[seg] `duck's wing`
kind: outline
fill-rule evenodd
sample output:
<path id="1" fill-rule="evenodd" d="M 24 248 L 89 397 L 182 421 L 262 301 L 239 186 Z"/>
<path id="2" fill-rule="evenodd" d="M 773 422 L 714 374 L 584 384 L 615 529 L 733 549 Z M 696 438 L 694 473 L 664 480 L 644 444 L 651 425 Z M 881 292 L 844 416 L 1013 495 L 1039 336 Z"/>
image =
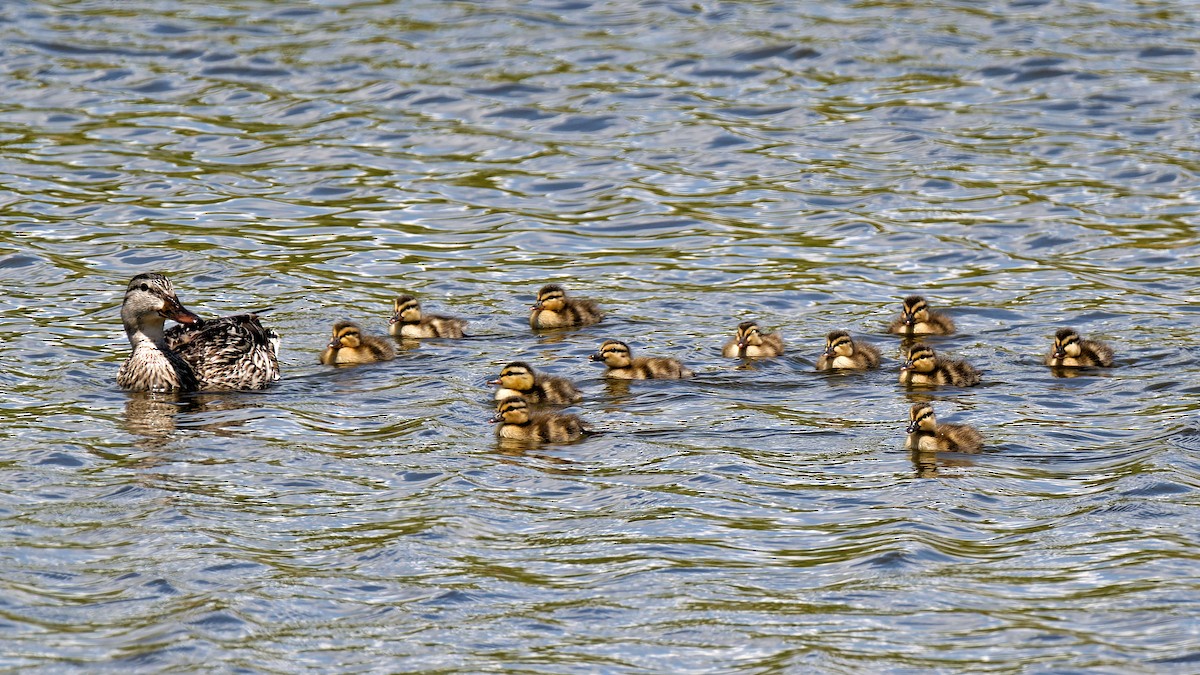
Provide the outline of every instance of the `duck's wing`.
<path id="1" fill-rule="evenodd" d="M 169 348 L 190 365 L 204 390 L 227 389 L 261 389 L 280 377 L 277 356 L 279 337 L 273 330 L 264 327 L 255 314 L 243 314 L 199 321 L 190 325 L 177 325 L 164 332 Z"/>

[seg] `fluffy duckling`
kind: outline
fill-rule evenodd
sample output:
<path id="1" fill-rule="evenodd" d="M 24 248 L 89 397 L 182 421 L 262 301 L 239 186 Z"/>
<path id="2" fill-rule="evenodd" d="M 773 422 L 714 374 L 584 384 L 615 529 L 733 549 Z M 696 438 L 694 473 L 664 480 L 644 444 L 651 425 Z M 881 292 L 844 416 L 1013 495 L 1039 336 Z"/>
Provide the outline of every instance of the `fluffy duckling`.
<path id="1" fill-rule="evenodd" d="M 678 379 L 692 377 L 694 373 L 676 359 L 667 357 L 644 357 L 632 358 L 629 346 L 621 341 L 608 340 L 602 343 L 597 353 L 590 355 L 589 360 L 604 362 L 608 368 L 605 374 L 608 377 L 622 379 Z"/>
<path id="2" fill-rule="evenodd" d="M 496 415 L 488 421 L 499 424 L 495 432 L 498 438 L 522 441 L 560 443 L 577 441 L 590 431 L 577 415 L 548 412 L 531 412 L 529 403 L 525 397 L 519 395 L 506 397 L 498 402 Z"/>
<path id="3" fill-rule="evenodd" d="M 531 307 L 530 324 L 533 329 L 579 326 L 594 324 L 602 321 L 603 315 L 594 301 L 583 298 L 568 298 L 563 288 L 555 283 L 543 286 L 538 293 L 536 303 Z"/>
<path id="4" fill-rule="evenodd" d="M 583 400 L 583 396 L 576 386 L 568 379 L 544 374 L 536 371 L 526 362 L 513 362 L 505 366 L 497 379 L 488 381 L 487 384 L 497 384 L 501 387 L 495 392 L 495 400 L 501 400 L 513 396 L 524 396 L 530 404 L 566 405 Z"/>
<path id="5" fill-rule="evenodd" d="M 731 358 L 742 357 L 772 357 L 781 355 L 784 351 L 784 343 L 779 333 L 762 333 L 756 322 L 752 321 L 746 321 L 738 325 L 735 338 L 726 343 L 723 348 L 723 356 Z"/>
<path id="6" fill-rule="evenodd" d="M 980 376 L 977 370 L 964 360 L 954 360 L 937 356 L 932 348 L 922 344 L 916 344 L 909 349 L 907 359 L 901 367 L 899 378 L 900 384 L 913 385 L 951 385 L 963 387 L 977 385 L 980 381 Z"/>
<path id="7" fill-rule="evenodd" d="M 1052 350 L 1045 357 L 1045 365 L 1052 367 L 1076 368 L 1081 367 L 1111 367 L 1113 363 L 1113 350 L 1106 344 L 1099 341 L 1083 339 L 1073 328 L 1063 328 L 1056 332 Z"/>
<path id="8" fill-rule="evenodd" d="M 908 435 L 905 444 L 905 448 L 926 452 L 947 452 L 976 453 L 981 450 L 983 438 L 978 430 L 968 425 L 952 424 L 937 424 L 932 405 L 928 403 L 913 404 L 910 410 L 910 422 L 907 428 Z"/>
<path id="9" fill-rule="evenodd" d="M 394 348 L 388 340 L 375 336 L 363 333 L 357 324 L 349 321 L 336 322 L 333 328 L 333 337 L 320 357 L 320 362 L 326 365 L 361 364 L 394 359 L 395 354 Z"/>
<path id="10" fill-rule="evenodd" d="M 847 331 L 833 331 L 827 335 L 825 349 L 818 359 L 816 366 L 818 370 L 843 369 L 870 369 L 877 368 L 880 364 L 880 351 L 872 345 L 864 342 L 855 342 Z"/>
<path id="11" fill-rule="evenodd" d="M 393 301 L 393 315 L 389 321 L 389 333 L 396 338 L 463 338 L 467 321 L 451 317 L 438 315 L 423 315 L 418 299 L 411 295 L 403 295 Z"/>
<path id="12" fill-rule="evenodd" d="M 917 335 L 948 335 L 954 333 L 956 329 L 954 322 L 945 314 L 930 310 L 924 298 L 917 295 L 910 295 L 904 299 L 901 314 L 890 325 L 889 332 L 910 337 Z"/>

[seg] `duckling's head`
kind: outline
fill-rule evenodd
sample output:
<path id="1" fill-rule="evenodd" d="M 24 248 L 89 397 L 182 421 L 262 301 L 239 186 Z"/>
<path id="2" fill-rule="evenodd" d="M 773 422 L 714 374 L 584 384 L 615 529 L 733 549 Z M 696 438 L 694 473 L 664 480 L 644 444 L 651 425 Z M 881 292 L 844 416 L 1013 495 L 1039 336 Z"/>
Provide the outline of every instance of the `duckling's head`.
<path id="1" fill-rule="evenodd" d="M 933 433 L 936 428 L 936 420 L 932 405 L 928 403 L 916 403 L 911 406 L 910 413 L 910 421 L 906 431 L 910 433 L 920 432 Z"/>
<path id="2" fill-rule="evenodd" d="M 150 323 L 162 324 L 164 319 L 170 319 L 183 324 L 194 324 L 202 321 L 199 317 L 182 306 L 170 281 L 163 274 L 153 273 L 146 273 L 135 276 L 129 283 L 122 306 L 121 315 L 126 326 L 134 327 Z"/>
<path id="3" fill-rule="evenodd" d="M 927 321 L 929 317 L 927 304 L 923 296 L 911 295 L 904 299 L 902 310 L 902 320 L 904 325 L 911 326 L 917 323 Z"/>
<path id="4" fill-rule="evenodd" d="M 598 352 L 589 356 L 590 360 L 595 361 L 602 361 L 610 368 L 621 368 L 628 367 L 632 361 L 629 346 L 622 342 L 614 340 L 607 340 L 601 344 Z"/>
<path id="5" fill-rule="evenodd" d="M 917 344 L 912 346 L 909 350 L 906 361 L 902 364 L 901 369 L 903 371 L 907 370 L 917 372 L 929 372 L 934 369 L 936 356 L 933 349 L 923 344 Z"/>
<path id="6" fill-rule="evenodd" d="M 1056 331 L 1054 342 L 1054 349 L 1053 356 L 1056 358 L 1077 357 L 1081 354 L 1080 337 L 1074 329 L 1068 328 L 1063 328 Z"/>
<path id="7" fill-rule="evenodd" d="M 548 284 L 541 288 L 538 293 L 536 302 L 531 310 L 546 310 L 554 312 L 561 311 L 565 305 L 565 300 L 566 294 L 564 289 L 560 286 L 556 284 Z"/>
<path id="8" fill-rule="evenodd" d="M 744 348 L 748 346 L 761 346 L 763 343 L 759 327 L 755 321 L 746 321 L 739 324 L 737 331 L 737 347 Z"/>
<path id="9" fill-rule="evenodd" d="M 535 379 L 533 369 L 525 362 L 514 362 L 505 366 L 497 379 L 488 381 L 488 385 L 497 384 L 504 388 L 519 391 L 528 391 L 534 387 Z"/>
<path id="10" fill-rule="evenodd" d="M 840 356 L 851 357 L 854 353 L 854 348 L 852 339 L 848 333 L 844 331 L 833 331 L 827 335 L 824 354 L 826 357 L 833 358 Z"/>
<path id="11" fill-rule="evenodd" d="M 503 399 L 497 404 L 496 414 L 488 421 L 492 423 L 498 423 L 522 425 L 528 423 L 530 418 L 529 405 L 527 399 L 522 396 L 511 396 Z"/>
<path id="12" fill-rule="evenodd" d="M 404 295 L 395 299 L 393 305 L 393 315 L 389 321 L 389 325 L 400 323 L 419 323 L 422 317 L 419 303 L 416 298 L 410 295 Z"/>
<path id="13" fill-rule="evenodd" d="M 333 328 L 333 336 L 328 345 L 329 348 L 336 350 L 342 348 L 356 348 L 361 346 L 361 329 L 357 324 L 349 321 L 338 321 Z"/>

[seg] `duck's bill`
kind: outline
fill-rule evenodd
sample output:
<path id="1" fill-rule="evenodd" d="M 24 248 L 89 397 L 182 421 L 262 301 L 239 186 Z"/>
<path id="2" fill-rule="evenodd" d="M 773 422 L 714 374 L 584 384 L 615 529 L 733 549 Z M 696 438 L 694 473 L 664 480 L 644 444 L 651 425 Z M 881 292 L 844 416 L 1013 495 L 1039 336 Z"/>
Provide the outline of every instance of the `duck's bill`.
<path id="1" fill-rule="evenodd" d="M 160 312 L 164 317 L 182 324 L 197 324 L 201 322 L 201 318 L 197 315 L 183 307 L 177 300 L 168 300 L 163 308 Z"/>

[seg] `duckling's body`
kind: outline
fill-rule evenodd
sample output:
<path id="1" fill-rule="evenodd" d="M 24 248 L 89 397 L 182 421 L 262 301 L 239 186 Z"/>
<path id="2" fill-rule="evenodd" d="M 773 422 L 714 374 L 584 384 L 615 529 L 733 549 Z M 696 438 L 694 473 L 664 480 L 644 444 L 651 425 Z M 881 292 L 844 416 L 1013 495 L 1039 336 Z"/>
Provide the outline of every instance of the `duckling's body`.
<path id="1" fill-rule="evenodd" d="M 501 387 L 495 392 L 495 401 L 514 396 L 523 396 L 531 404 L 564 405 L 583 401 L 583 395 L 571 381 L 565 378 L 553 376 L 538 372 L 525 362 L 513 362 L 503 368 L 498 379 L 489 381 L 488 384 L 497 384 Z"/>
<path id="2" fill-rule="evenodd" d="M 585 423 L 576 415 L 544 411 L 540 412 L 531 411 L 529 402 L 524 396 L 508 396 L 499 402 L 496 415 L 489 421 L 500 424 L 496 430 L 497 438 L 531 442 L 565 443 L 579 440 L 589 432 Z"/>
<path id="3" fill-rule="evenodd" d="M 877 368 L 880 364 L 880 351 L 872 345 L 861 341 L 854 341 L 846 331 L 832 331 L 827 336 L 825 349 L 818 359 L 816 366 L 818 370 L 845 369 L 870 369 Z"/>
<path id="4" fill-rule="evenodd" d="M 902 312 L 890 325 L 889 332 L 909 337 L 917 335 L 948 335 L 954 333 L 956 329 L 954 322 L 949 316 L 929 309 L 927 303 L 922 296 L 912 295 L 905 298 L 903 303 Z"/>
<path id="5" fill-rule="evenodd" d="M 320 356 L 320 363 L 327 365 L 362 364 L 394 359 L 396 350 L 387 339 L 363 333 L 357 324 L 349 321 L 341 321 L 334 324 L 332 339 Z"/>
<path id="6" fill-rule="evenodd" d="M 606 340 L 597 353 L 590 355 L 589 360 L 604 362 L 608 368 L 604 376 L 621 379 L 679 379 L 692 377 L 694 373 L 676 359 L 667 357 L 632 357 L 630 349 L 627 344 L 614 340 Z"/>
<path id="7" fill-rule="evenodd" d="M 899 383 L 907 385 L 951 385 L 963 387 L 977 385 L 980 381 L 980 375 L 977 370 L 964 360 L 954 360 L 941 357 L 935 354 L 932 348 L 918 343 L 909 349 L 907 361 L 902 365 L 899 377 Z"/>
<path id="8" fill-rule="evenodd" d="M 968 425 L 950 424 L 937 424 L 932 405 L 925 403 L 917 403 L 910 408 L 910 422 L 907 428 L 908 435 L 905 444 L 906 448 L 927 452 L 947 452 L 978 453 L 982 447 L 983 437 L 977 429 Z"/>
<path id="9" fill-rule="evenodd" d="M 204 320 L 182 306 L 169 280 L 161 274 L 149 273 L 135 276 L 129 283 L 121 311 L 123 323 L 132 348 L 129 358 L 122 364 L 117 377 L 118 385 L 125 389 L 139 391 L 202 391 L 262 389 L 279 378 L 278 350 L 279 336 L 272 330 L 263 327 L 254 313 Z M 164 322 L 169 318 L 181 324 L 164 331 Z"/>
<path id="10" fill-rule="evenodd" d="M 1044 362 L 1047 366 L 1058 368 L 1111 367 L 1113 363 L 1113 350 L 1104 342 L 1082 339 L 1074 329 L 1064 328 L 1056 332 L 1053 349 L 1045 356 Z"/>
<path id="11" fill-rule="evenodd" d="M 540 289 L 536 303 L 531 309 L 530 326 L 535 329 L 554 328 L 589 325 L 601 322 L 603 315 L 596 303 L 589 299 L 568 297 L 562 287 L 556 284 L 549 284 Z"/>
<path id="12" fill-rule="evenodd" d="M 777 333 L 762 333 L 758 325 L 752 321 L 746 321 L 738 325 L 735 338 L 726 343 L 723 348 L 723 356 L 730 358 L 757 358 L 778 356 L 784 353 L 784 343 L 781 336 Z"/>
<path id="13" fill-rule="evenodd" d="M 412 295 L 404 295 L 394 300 L 393 315 L 389 321 L 389 332 L 392 336 L 400 338 L 463 338 L 468 321 L 452 317 L 437 315 L 423 315 L 419 302 Z"/>

